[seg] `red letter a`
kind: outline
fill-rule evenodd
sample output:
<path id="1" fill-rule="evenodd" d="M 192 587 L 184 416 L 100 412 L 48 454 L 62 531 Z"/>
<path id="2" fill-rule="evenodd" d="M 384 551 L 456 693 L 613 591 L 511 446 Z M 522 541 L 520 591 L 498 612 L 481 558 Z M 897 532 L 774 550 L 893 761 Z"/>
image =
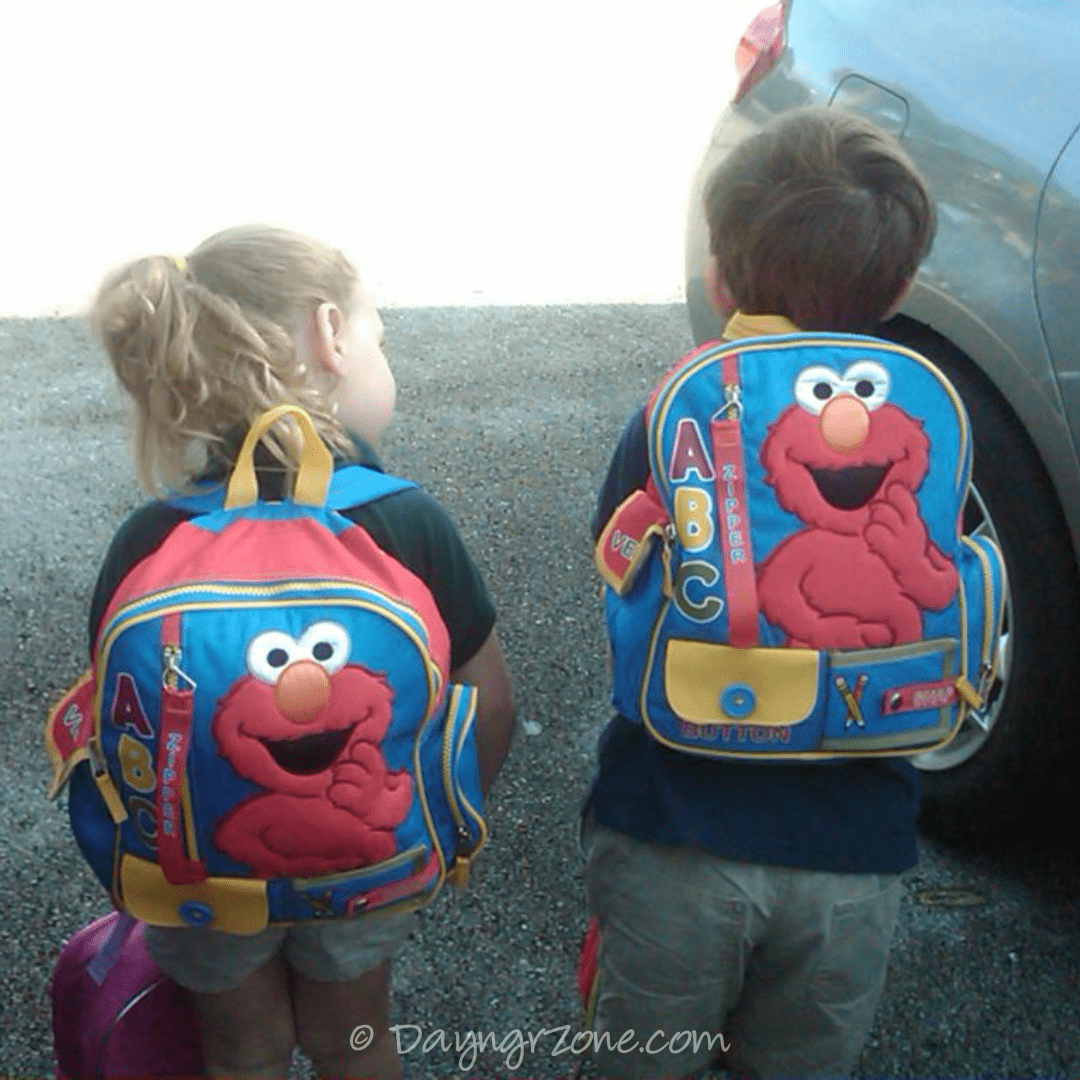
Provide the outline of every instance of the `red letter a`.
<path id="1" fill-rule="evenodd" d="M 111 713 L 111 721 L 118 728 L 130 727 L 138 734 L 147 737 L 154 735 L 143 708 L 134 682 L 130 674 L 121 671 L 117 677 Z"/>
<path id="2" fill-rule="evenodd" d="M 701 481 L 709 481 L 715 478 L 710 459 L 703 445 L 697 424 L 693 419 L 685 417 L 679 421 L 672 451 L 669 472 L 669 477 L 672 482 L 678 482 L 684 479 L 691 470 L 697 471 Z"/>

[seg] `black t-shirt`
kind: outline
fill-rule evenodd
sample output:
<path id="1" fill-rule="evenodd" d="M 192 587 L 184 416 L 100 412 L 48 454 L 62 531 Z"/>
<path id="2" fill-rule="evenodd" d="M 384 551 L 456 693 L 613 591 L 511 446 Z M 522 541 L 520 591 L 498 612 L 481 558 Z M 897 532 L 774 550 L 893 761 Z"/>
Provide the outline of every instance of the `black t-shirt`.
<path id="1" fill-rule="evenodd" d="M 652 738 L 643 726 L 616 715 L 600 737 L 599 770 L 586 804 L 599 823 L 640 840 L 667 845 L 696 847 L 741 862 L 835 872 L 894 873 L 908 869 L 917 862 L 918 773 L 906 760 L 881 758 L 822 762 L 764 762 L 699 758 L 664 746 Z M 634 491 L 644 486 L 649 472 L 646 422 L 643 410 L 631 420 L 616 450 L 598 502 L 592 530 L 595 540 L 616 507 Z"/>
<path id="2" fill-rule="evenodd" d="M 396 558 L 428 585 L 450 634 L 452 672 L 473 658 L 490 634 L 497 614 L 480 573 L 467 551 L 452 519 L 435 499 L 417 487 L 392 494 L 341 513 L 367 531 L 378 546 Z M 89 636 L 91 649 L 111 597 L 125 575 L 140 561 L 155 551 L 176 526 L 194 515 L 161 502 L 151 502 L 134 511 L 118 530 L 107 553 L 92 598 L 89 621 Z M 359 445 L 360 463 L 382 471 L 373 452 Z M 272 488 L 273 477 L 260 473 L 260 481 L 269 479 Z"/>

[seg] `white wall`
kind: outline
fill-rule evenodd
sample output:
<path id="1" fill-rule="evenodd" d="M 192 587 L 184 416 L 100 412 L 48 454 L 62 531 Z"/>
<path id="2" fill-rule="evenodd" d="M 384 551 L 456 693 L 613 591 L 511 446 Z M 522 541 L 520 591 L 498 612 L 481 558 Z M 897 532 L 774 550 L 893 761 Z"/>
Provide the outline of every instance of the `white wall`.
<path id="1" fill-rule="evenodd" d="M 219 227 L 260 219 L 307 230 L 347 249 L 383 304 L 670 300 L 680 298 L 686 189 L 711 127 L 733 87 L 733 52 L 740 33 L 766 0 L 674 0 L 666 5 L 589 0 L 410 2 L 179 0 L 9 3 L 0 19 L 0 90 L 5 148 L 0 176 L 0 315 L 65 313 L 82 307 L 105 270 L 127 257 L 152 252 L 181 253 Z"/>

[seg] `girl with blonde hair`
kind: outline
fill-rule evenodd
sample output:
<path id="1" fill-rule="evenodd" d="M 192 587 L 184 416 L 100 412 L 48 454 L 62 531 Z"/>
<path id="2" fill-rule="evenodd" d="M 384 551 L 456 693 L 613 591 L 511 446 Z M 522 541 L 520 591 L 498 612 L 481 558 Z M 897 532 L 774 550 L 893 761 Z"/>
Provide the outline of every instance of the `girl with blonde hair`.
<path id="1" fill-rule="evenodd" d="M 375 449 L 394 412 L 395 384 L 384 354 L 382 322 L 350 262 L 337 250 L 287 230 L 251 225 L 215 234 L 184 257 L 149 256 L 124 266 L 105 279 L 93 305 L 92 324 L 134 406 L 136 462 L 140 479 L 156 499 L 136 511 L 116 533 L 97 582 L 89 623 L 92 650 L 111 597 L 128 570 L 153 552 L 190 513 L 163 498 L 205 479 L 225 479 L 251 423 L 270 408 L 283 403 L 302 406 L 338 462 L 355 461 L 378 469 Z M 373 918 L 320 920 L 239 936 L 208 928 L 147 926 L 145 943 L 157 963 L 190 993 L 200 1024 L 208 1076 L 286 1077 L 295 1044 L 307 1052 L 320 1076 L 399 1078 L 402 1067 L 389 1028 L 389 960 L 413 927 L 415 915 L 398 913 Z M 513 702 L 488 592 L 452 521 L 435 500 L 414 488 L 342 512 L 428 586 L 450 635 L 450 679 L 478 688 L 476 736 L 481 788 L 486 792 L 508 749 L 513 725 Z M 279 425 L 265 438 L 256 461 L 263 498 L 282 499 L 300 460 L 289 430 Z"/>

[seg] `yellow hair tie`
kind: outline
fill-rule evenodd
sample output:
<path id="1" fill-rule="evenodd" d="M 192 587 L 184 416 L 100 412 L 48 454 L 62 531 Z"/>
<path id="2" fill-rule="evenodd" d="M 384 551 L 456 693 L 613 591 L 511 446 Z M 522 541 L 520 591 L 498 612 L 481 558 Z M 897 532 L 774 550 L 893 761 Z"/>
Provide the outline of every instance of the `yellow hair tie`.
<path id="1" fill-rule="evenodd" d="M 173 262 L 176 269 L 180 274 L 184 274 L 186 267 L 186 260 L 183 255 L 173 257 Z"/>

